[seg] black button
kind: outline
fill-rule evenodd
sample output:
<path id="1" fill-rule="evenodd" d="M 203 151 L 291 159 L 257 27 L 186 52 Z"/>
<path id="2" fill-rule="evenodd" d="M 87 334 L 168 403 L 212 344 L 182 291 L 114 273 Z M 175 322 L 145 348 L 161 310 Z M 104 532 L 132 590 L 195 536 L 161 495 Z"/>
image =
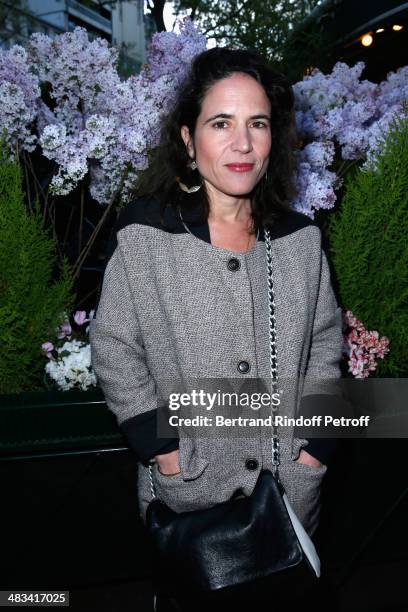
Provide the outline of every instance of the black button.
<path id="1" fill-rule="evenodd" d="M 250 364 L 246 361 L 241 361 L 240 363 L 239 361 L 237 368 L 240 373 L 245 373 L 249 372 L 250 368 Z"/>
<path id="2" fill-rule="evenodd" d="M 253 458 L 248 458 L 245 462 L 245 466 L 248 470 L 253 471 L 257 469 L 259 464 L 257 460 Z"/>
<path id="3" fill-rule="evenodd" d="M 230 271 L 235 271 L 239 270 L 240 266 L 240 262 L 239 260 L 235 258 L 232 258 L 228 260 L 227 266 Z"/>

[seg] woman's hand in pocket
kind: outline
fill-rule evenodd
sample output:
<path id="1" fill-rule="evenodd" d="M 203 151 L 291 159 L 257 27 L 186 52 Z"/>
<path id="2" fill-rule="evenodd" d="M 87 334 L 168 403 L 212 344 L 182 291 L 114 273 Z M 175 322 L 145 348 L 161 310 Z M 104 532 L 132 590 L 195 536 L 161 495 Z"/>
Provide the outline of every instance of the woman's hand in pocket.
<path id="1" fill-rule="evenodd" d="M 154 456 L 158 466 L 159 471 L 162 475 L 169 476 L 174 476 L 180 474 L 179 453 L 179 449 L 175 450 L 168 453 Z"/>
<path id="2" fill-rule="evenodd" d="M 312 467 L 318 468 L 322 466 L 321 462 L 306 451 L 303 449 L 301 449 L 299 456 L 296 462 L 303 464 L 308 465 Z"/>

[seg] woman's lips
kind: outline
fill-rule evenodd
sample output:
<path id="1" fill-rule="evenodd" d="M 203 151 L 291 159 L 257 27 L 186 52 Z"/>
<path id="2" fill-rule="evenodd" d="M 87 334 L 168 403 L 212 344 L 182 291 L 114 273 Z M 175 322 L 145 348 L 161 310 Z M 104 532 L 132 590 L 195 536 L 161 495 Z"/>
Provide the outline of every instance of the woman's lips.
<path id="1" fill-rule="evenodd" d="M 231 170 L 235 172 L 248 172 L 252 170 L 254 166 L 254 164 L 250 164 L 246 163 L 245 164 L 241 163 L 234 163 L 232 164 L 226 164 L 226 167 Z"/>

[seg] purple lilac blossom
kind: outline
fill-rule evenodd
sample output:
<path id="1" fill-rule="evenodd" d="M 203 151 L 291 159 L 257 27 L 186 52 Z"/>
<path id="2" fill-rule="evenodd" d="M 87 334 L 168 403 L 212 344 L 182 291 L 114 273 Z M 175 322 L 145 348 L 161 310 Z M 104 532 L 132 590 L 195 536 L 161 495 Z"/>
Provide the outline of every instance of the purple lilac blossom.
<path id="1" fill-rule="evenodd" d="M 402 112 L 402 104 L 408 100 L 408 66 L 388 74 L 387 79 L 379 85 L 360 79 L 365 64 L 361 62 L 352 67 L 340 62 L 335 65 L 331 74 L 325 75 L 317 69 L 294 86 L 296 119 L 299 136 L 306 147 L 298 154 L 298 166 L 296 180 L 298 195 L 293 204 L 294 208 L 303 212 L 313 218 L 315 209 L 332 207 L 336 200 L 335 189 L 342 183 L 334 178 L 328 169 L 332 161 L 327 159 L 326 167 L 319 170 L 312 164 L 305 150 L 312 144 L 330 141 L 338 149 L 342 160 L 366 160 L 363 167 L 368 166 L 382 148 L 384 137 L 395 114 Z"/>
<path id="2" fill-rule="evenodd" d="M 292 203 L 294 209 L 314 219 L 314 210 L 322 208 L 332 208 L 336 200 L 335 188 L 339 186 L 339 180 L 336 174 L 327 169 L 332 163 L 334 156 L 334 146 L 332 142 L 328 141 L 324 142 L 313 142 L 308 144 L 301 150 L 297 154 L 297 167 L 295 175 L 295 184 L 298 194 Z"/>
<path id="3" fill-rule="evenodd" d="M 59 169 L 51 184 L 53 192 L 62 195 L 69 193 L 90 170 L 91 181 L 90 190 L 93 197 L 102 204 L 106 204 L 119 192 L 122 200 L 126 201 L 138 177 L 138 173 L 146 168 L 148 163 L 148 151 L 158 144 L 161 118 L 173 101 L 179 83 L 184 78 L 194 56 L 206 48 L 206 39 L 187 18 L 180 25 L 180 33 L 165 32 L 154 35 L 148 54 L 148 63 L 139 74 L 121 82 L 116 69 L 117 53 L 102 40 L 89 41 L 86 31 L 80 28 L 51 40 L 40 34 L 32 35 L 30 44 L 32 63 L 41 81 L 51 84 L 50 95 L 57 103 L 49 125 L 44 125 L 44 108 L 42 112 L 42 130 L 40 141 L 45 156 L 57 162 Z"/>
<path id="4" fill-rule="evenodd" d="M 187 17 L 179 23 L 179 32 L 162 32 L 154 35 L 148 50 L 147 61 L 140 74 L 121 81 L 117 71 L 118 51 L 102 39 L 89 40 L 86 30 L 80 28 L 53 38 L 38 33 L 31 36 L 27 51 L 17 45 L 6 51 L 0 51 L 0 123 L 5 128 L 7 145 L 13 149 L 17 144 L 31 152 L 39 142 L 45 156 L 58 164 L 58 171 L 51 182 L 51 190 L 60 195 L 69 194 L 89 172 L 91 195 L 100 203 L 105 205 L 118 195 L 123 203 L 128 200 L 140 172 L 147 168 L 149 151 L 158 145 L 162 118 L 169 110 L 195 56 L 206 49 L 206 38 Z M 341 182 L 331 170 L 335 149 L 343 160 L 360 160 L 370 164 L 382 147 L 382 140 L 395 114 L 401 113 L 404 101 L 408 100 L 408 65 L 390 74 L 380 85 L 360 79 L 365 65 L 361 62 L 351 67 L 339 61 L 326 76 L 317 69 L 294 86 L 296 121 L 303 148 L 299 151 L 296 178 L 298 196 L 292 203 L 293 207 L 312 217 L 318 208 L 331 208 L 336 200 L 335 190 Z M 40 98 L 40 84 L 52 99 L 52 109 Z"/>
<path id="5" fill-rule="evenodd" d="M 0 124 L 5 138 L 5 142 L 9 149 L 14 149 L 18 142 L 24 150 L 33 151 L 36 144 L 36 135 L 31 132 L 31 125 L 35 119 L 37 111 L 37 104 L 40 94 L 39 82 L 35 75 L 31 74 L 28 65 L 27 51 L 19 45 L 15 45 L 8 50 L 0 50 Z"/>

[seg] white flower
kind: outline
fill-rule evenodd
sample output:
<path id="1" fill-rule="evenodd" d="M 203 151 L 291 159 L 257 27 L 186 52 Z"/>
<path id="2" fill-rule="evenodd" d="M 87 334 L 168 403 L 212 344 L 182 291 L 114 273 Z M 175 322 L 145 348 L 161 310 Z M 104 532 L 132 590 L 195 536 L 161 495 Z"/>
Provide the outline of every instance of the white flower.
<path id="1" fill-rule="evenodd" d="M 50 378 L 55 381 L 57 385 L 60 389 L 65 391 L 74 388 L 79 388 L 84 391 L 97 384 L 96 376 L 92 369 L 91 362 L 91 349 L 89 344 L 78 340 L 65 341 L 62 347 L 57 348 L 58 357 L 54 360 L 50 360 L 46 365 L 45 369 Z"/>
<path id="2" fill-rule="evenodd" d="M 45 127 L 43 131 L 40 139 L 40 143 L 43 148 L 48 150 L 53 151 L 58 148 L 65 144 L 66 140 L 66 127 L 61 124 L 52 124 Z"/>

